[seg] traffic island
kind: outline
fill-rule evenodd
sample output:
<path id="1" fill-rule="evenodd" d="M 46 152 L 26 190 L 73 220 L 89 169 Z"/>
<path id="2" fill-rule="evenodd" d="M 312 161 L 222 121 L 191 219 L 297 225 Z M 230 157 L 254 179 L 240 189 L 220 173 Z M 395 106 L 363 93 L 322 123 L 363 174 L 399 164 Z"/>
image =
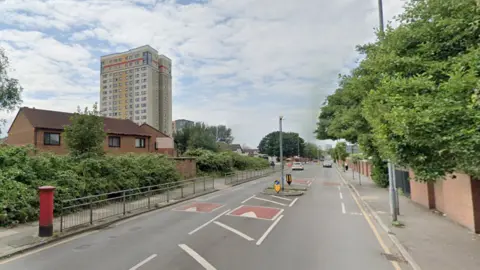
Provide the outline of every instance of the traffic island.
<path id="1" fill-rule="evenodd" d="M 304 194 L 307 190 L 307 188 L 302 186 L 286 186 L 285 185 L 284 190 L 280 190 L 277 194 L 277 192 L 274 187 L 268 187 L 264 189 L 263 194 L 271 195 L 286 196 L 300 196 Z"/>

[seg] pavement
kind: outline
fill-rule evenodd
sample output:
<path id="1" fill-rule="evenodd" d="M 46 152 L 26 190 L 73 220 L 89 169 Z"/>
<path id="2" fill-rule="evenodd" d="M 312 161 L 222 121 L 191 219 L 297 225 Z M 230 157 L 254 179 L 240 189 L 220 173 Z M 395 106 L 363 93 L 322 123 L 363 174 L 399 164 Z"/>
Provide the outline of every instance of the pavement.
<path id="1" fill-rule="evenodd" d="M 389 240 L 388 235 L 381 231 L 341 179 L 335 168 L 323 168 L 318 165 L 305 165 L 305 171 L 291 172 L 295 183 L 309 188 L 304 195 L 297 197 L 285 197 L 263 194 L 263 190 L 279 177 L 279 173 L 216 192 L 188 201 L 121 221 L 102 229 L 92 231 L 27 252 L 0 262 L 0 270 L 64 270 L 96 269 L 109 270 L 156 270 L 160 269 L 177 270 L 205 269 L 209 270 L 222 269 L 235 270 L 254 269 L 301 270 L 318 269 L 363 269 L 367 270 L 410 269 L 399 257 L 399 252 Z"/>
<path id="2" fill-rule="evenodd" d="M 400 215 L 397 219 L 405 226 L 400 228 L 392 225 L 389 206 L 388 193 L 387 189 L 377 187 L 370 178 L 360 175 L 356 171 L 353 179 L 352 170 L 345 172 L 340 172 L 344 179 L 354 187 L 360 195 L 363 201 L 367 203 L 374 214 L 380 219 L 386 230 L 391 231 L 390 235 L 401 245 L 411 258 L 414 269 L 433 270 L 476 270 L 480 269 L 480 236 L 457 224 L 442 215 L 427 209 L 415 203 L 405 196 L 399 196 L 400 202 Z"/>

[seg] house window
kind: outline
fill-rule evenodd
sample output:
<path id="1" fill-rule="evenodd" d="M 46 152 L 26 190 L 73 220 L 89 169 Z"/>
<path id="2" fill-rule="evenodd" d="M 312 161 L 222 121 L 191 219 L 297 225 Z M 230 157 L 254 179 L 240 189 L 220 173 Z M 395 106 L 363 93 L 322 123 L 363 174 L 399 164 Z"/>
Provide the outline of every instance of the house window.
<path id="1" fill-rule="evenodd" d="M 118 148 L 120 147 L 120 137 L 114 136 L 109 136 L 108 139 L 109 147 L 113 147 Z"/>
<path id="2" fill-rule="evenodd" d="M 58 133 L 44 133 L 44 145 L 60 145 L 60 134 Z"/>
<path id="3" fill-rule="evenodd" d="M 145 138 L 136 138 L 135 143 L 135 147 L 138 148 L 145 148 Z"/>

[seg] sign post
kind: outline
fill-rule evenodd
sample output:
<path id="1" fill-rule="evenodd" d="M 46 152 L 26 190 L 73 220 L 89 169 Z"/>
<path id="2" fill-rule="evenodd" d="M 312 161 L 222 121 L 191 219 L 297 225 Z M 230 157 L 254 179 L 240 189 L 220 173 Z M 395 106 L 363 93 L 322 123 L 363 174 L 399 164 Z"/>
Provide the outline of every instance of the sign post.
<path id="1" fill-rule="evenodd" d="M 274 183 L 274 189 L 278 194 L 281 189 L 281 185 L 279 180 L 275 180 Z"/>
<path id="2" fill-rule="evenodd" d="M 292 175 L 290 174 L 286 174 L 286 180 L 289 186 L 290 184 L 291 186 L 292 180 Z"/>

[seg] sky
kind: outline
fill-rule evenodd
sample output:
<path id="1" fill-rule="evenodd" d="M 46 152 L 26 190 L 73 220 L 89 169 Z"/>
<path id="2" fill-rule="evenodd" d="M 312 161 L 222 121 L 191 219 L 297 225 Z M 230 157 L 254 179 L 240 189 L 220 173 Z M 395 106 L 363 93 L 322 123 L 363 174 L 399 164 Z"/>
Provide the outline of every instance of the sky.
<path id="1" fill-rule="evenodd" d="M 377 0 L 156 0 L 0 0 L 0 43 L 10 60 L 9 76 L 17 78 L 24 89 L 22 106 L 70 112 L 75 112 L 78 107 L 90 106 L 99 101 L 100 89 L 99 77 L 100 56 L 148 44 L 173 60 L 173 119 L 186 119 L 205 122 L 211 125 L 224 124 L 231 128 L 236 143 L 256 147 L 263 136 L 279 129 L 278 116 L 284 116 L 283 127 L 285 131 L 297 132 L 307 141 L 323 144 L 332 142 L 315 140 L 314 130 L 319 109 L 327 96 L 335 91 L 339 74 L 347 73 L 359 59 L 354 46 L 376 40 L 374 32 L 378 25 Z M 384 0 L 384 14 L 386 22 L 402 11 L 403 0 Z M 6 112 L 2 111 L 0 117 L 8 121 L 1 131 L 4 136 L 18 111 Z"/>

